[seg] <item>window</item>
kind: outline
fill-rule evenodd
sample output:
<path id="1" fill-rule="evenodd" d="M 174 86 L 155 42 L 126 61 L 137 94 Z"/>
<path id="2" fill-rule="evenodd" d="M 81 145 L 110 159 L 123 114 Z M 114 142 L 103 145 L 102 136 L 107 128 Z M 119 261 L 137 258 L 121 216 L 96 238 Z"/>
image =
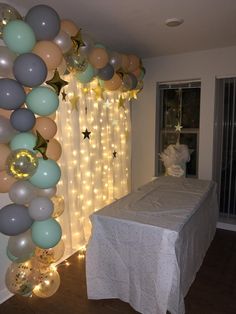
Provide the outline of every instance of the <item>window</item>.
<path id="1" fill-rule="evenodd" d="M 200 82 L 188 82 L 181 84 L 158 84 L 157 89 L 157 97 L 156 138 L 156 175 L 160 175 L 164 173 L 164 167 L 159 157 L 159 153 L 163 151 L 168 145 L 176 143 L 179 136 L 180 143 L 188 145 L 190 152 L 191 161 L 187 163 L 186 174 L 189 177 L 198 177 L 198 153 L 199 131 L 200 101 Z M 176 131 L 176 127 L 178 124 L 182 127 L 180 133 Z"/>

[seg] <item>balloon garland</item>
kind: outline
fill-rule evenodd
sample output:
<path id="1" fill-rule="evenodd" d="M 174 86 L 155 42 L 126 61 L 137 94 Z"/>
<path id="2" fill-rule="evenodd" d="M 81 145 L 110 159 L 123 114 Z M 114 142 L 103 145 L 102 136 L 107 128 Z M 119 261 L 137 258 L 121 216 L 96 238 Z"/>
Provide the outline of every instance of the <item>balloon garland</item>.
<path id="1" fill-rule="evenodd" d="M 120 101 L 122 107 L 124 97 L 128 99 L 135 98 L 137 93 L 142 89 L 145 71 L 139 58 L 134 55 L 128 55 L 108 50 L 103 44 L 95 43 L 91 37 L 82 31 L 70 20 L 61 20 L 54 9 L 46 5 L 38 5 L 31 8 L 23 20 L 16 9 L 4 3 L 0 3 L 0 35 L 6 46 L 0 46 L 0 193 L 8 192 L 12 203 L 5 206 L 0 210 L 0 231 L 9 237 L 6 253 L 8 257 L 12 262 L 6 273 L 6 285 L 10 292 L 24 296 L 29 296 L 33 293 L 39 297 L 49 297 L 56 292 L 60 284 L 60 277 L 57 271 L 50 266 L 63 256 L 65 247 L 61 238 L 62 234 L 61 226 L 56 219 L 64 212 L 64 203 L 63 196 L 57 195 L 56 186 L 60 179 L 61 172 L 57 162 L 61 154 L 61 145 L 54 137 L 57 131 L 57 127 L 51 116 L 57 109 L 59 105 L 59 94 L 63 95 L 62 88 L 69 83 L 62 79 L 61 75 L 68 74 L 74 75 L 80 83 L 87 84 L 97 77 L 99 82 L 94 91 L 97 95 L 102 95 L 103 90 L 111 91 L 120 90 L 125 95 Z"/>

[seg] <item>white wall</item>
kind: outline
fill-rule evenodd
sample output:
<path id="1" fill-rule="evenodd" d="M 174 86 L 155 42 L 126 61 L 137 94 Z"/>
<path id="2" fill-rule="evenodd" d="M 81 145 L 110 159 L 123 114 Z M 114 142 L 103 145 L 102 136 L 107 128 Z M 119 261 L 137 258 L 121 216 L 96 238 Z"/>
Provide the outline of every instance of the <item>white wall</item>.
<path id="1" fill-rule="evenodd" d="M 0 303 L 4 301 L 6 299 L 11 295 L 9 291 L 6 289 L 5 284 L 5 274 L 9 264 L 12 262 L 7 258 L 6 253 L 6 249 L 7 245 L 8 237 L 0 233 Z M 0 208 L 10 203 L 11 203 L 7 193 L 0 193 Z"/>
<path id="2" fill-rule="evenodd" d="M 6 289 L 5 284 L 5 274 L 9 264 L 12 262 L 7 258 L 6 253 L 6 249 L 8 238 L 8 237 L 0 233 L 0 304 L 10 296 L 13 295 Z M 0 209 L 4 206 L 10 203 L 12 203 L 9 198 L 7 193 L 0 193 Z M 22 16 L 24 16 L 26 11 L 25 8 L 22 7 L 18 5 L 13 5 L 12 1 L 4 1 L 4 3 L 8 3 L 8 4 L 14 6 Z M 3 46 L 4 44 L 2 40 L 0 40 L 0 46 Z"/>
<path id="3" fill-rule="evenodd" d="M 144 82 L 144 89 L 139 95 L 138 100 L 132 104 L 132 188 L 134 189 L 143 184 L 151 180 L 154 175 L 155 155 L 155 126 L 156 104 L 156 82 L 164 82 L 197 79 L 201 79 L 201 97 L 200 120 L 199 160 L 199 178 L 204 179 L 212 179 L 212 173 L 213 140 L 214 112 L 215 82 L 216 77 L 228 76 L 236 76 L 236 46 L 226 48 L 195 52 L 148 59 L 144 60 L 144 65 L 146 69 L 146 74 Z"/>

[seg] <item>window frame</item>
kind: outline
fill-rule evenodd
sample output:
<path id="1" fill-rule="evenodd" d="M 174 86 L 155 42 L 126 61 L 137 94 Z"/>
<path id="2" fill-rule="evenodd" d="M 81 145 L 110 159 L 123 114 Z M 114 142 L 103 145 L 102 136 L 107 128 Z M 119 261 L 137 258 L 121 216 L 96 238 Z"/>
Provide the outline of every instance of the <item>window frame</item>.
<path id="1" fill-rule="evenodd" d="M 163 175 L 163 165 L 160 159 L 159 155 L 163 150 L 162 135 L 164 132 L 174 134 L 176 133 L 174 128 L 160 128 L 163 124 L 163 99 L 161 99 L 161 89 L 170 89 L 185 88 L 183 89 L 190 88 L 200 88 L 200 96 L 201 94 L 201 80 L 190 80 L 192 81 L 174 82 L 158 82 L 156 86 L 156 128 L 155 133 L 156 137 L 155 144 L 155 176 Z M 199 146 L 200 124 L 200 119 L 198 128 L 184 128 L 181 130 L 181 134 L 196 134 L 196 148 L 197 152 L 196 157 L 196 175 L 188 175 L 188 177 L 193 177 L 197 178 L 199 169 L 198 170 L 199 158 Z M 200 108 L 201 104 L 199 99 L 199 120 L 200 118 Z"/>

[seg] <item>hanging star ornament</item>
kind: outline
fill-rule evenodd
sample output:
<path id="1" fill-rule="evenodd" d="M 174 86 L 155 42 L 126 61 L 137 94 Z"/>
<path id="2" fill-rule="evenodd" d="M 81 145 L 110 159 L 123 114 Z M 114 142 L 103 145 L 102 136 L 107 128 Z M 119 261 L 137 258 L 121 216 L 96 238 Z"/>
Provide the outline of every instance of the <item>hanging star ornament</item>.
<path id="1" fill-rule="evenodd" d="M 48 140 L 45 140 L 40 133 L 36 130 L 37 140 L 36 139 L 36 144 L 33 148 L 33 150 L 35 150 L 39 152 L 42 156 L 44 160 L 47 160 L 48 158 L 46 155 L 47 148 L 48 144 Z"/>
<path id="2" fill-rule="evenodd" d="M 61 92 L 62 98 L 63 99 L 61 100 L 66 101 L 67 92 L 66 94 L 65 90 L 64 88 L 62 94 Z"/>
<path id="3" fill-rule="evenodd" d="M 175 127 L 175 132 L 181 132 L 181 130 L 183 127 L 180 123 L 179 121 L 178 123 Z"/>
<path id="4" fill-rule="evenodd" d="M 125 99 L 124 98 L 120 96 L 118 102 L 118 109 L 123 108 L 125 111 L 125 105 L 124 107 Z"/>
<path id="5" fill-rule="evenodd" d="M 71 102 L 72 110 L 72 111 L 74 110 L 78 111 L 78 104 L 79 96 L 78 96 L 74 94 L 73 95 L 73 96 L 69 98 L 70 104 Z"/>
<path id="6" fill-rule="evenodd" d="M 104 90 L 99 84 L 97 87 L 92 89 L 95 94 L 96 100 L 100 100 L 100 99 L 104 100 L 104 96 L 103 94 Z"/>
<path id="7" fill-rule="evenodd" d="M 114 149 L 113 154 L 113 159 L 117 157 L 117 153 Z"/>
<path id="8" fill-rule="evenodd" d="M 90 136 L 91 132 L 87 130 L 89 129 L 85 128 L 87 129 L 83 132 L 82 132 L 84 136 L 84 139 L 88 138 L 89 140 L 90 138 Z"/>
<path id="9" fill-rule="evenodd" d="M 132 90 L 128 92 L 130 93 L 129 94 L 128 98 L 129 100 L 136 99 L 137 99 L 137 93 L 140 91 L 138 90 Z"/>
<path id="10" fill-rule="evenodd" d="M 81 28 L 74 37 L 73 35 L 71 38 L 73 45 L 74 50 L 78 53 L 80 47 L 84 47 L 85 45 L 85 44 L 82 38 L 81 33 Z"/>
<path id="11" fill-rule="evenodd" d="M 64 86 L 68 85 L 68 82 L 62 79 L 61 78 L 57 69 L 56 69 L 53 76 L 51 80 L 46 81 L 46 84 L 50 85 L 55 91 L 57 94 L 58 95 L 59 95 L 61 90 Z"/>

